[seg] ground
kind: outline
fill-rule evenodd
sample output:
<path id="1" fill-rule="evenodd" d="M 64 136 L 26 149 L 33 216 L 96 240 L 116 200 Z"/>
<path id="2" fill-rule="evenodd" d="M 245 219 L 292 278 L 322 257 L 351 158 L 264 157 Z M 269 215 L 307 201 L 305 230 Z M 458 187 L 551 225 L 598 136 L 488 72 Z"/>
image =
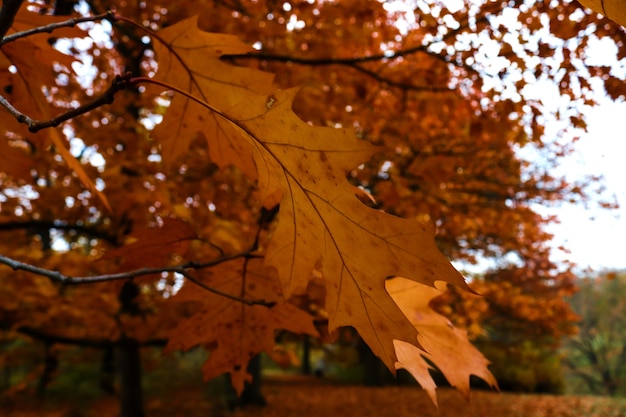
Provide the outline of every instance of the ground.
<path id="1" fill-rule="evenodd" d="M 421 389 L 414 387 L 398 387 L 372 388 L 321 383 L 316 379 L 298 379 L 289 380 L 273 380 L 265 382 L 264 393 L 269 404 L 265 407 L 254 407 L 227 413 L 221 404 L 207 401 L 206 390 L 187 387 L 167 394 L 151 395 L 146 400 L 146 417 L 219 417 L 228 415 L 234 417 L 381 417 L 485 417 L 489 416 L 520 417 L 626 417 L 626 399 L 613 399 L 605 397 L 537 395 L 502 393 L 474 390 L 468 403 L 457 391 L 449 389 L 438 389 L 439 409 L 435 407 Z M 37 404 L 31 401 L 5 399 L 0 405 L 0 417 L 117 417 L 117 403 L 114 397 L 105 397 L 78 406 L 57 404 L 50 398 L 43 404 Z"/>

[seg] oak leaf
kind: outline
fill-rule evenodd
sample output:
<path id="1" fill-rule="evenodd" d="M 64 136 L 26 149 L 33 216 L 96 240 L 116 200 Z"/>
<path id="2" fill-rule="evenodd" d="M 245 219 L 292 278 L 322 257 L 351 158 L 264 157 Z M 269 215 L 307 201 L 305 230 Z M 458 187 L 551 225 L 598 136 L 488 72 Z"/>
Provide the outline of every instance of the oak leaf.
<path id="1" fill-rule="evenodd" d="M 160 227 L 145 228 L 135 231 L 128 237 L 125 245 L 116 249 L 109 250 L 101 257 L 99 261 L 118 259 L 123 259 L 118 270 L 125 271 L 143 267 L 162 267 L 168 265 L 172 254 L 185 255 L 192 240 L 197 239 L 197 235 L 193 227 L 188 223 L 182 220 L 165 218 Z"/>
<path id="2" fill-rule="evenodd" d="M 357 139 L 352 130 L 312 126 L 299 119 L 291 108 L 297 89 L 279 90 L 271 85 L 271 76 L 259 71 L 227 65 L 218 59 L 225 53 L 242 52 L 244 46 L 233 37 L 207 33 L 198 29 L 195 19 L 188 19 L 155 34 L 155 49 L 160 63 L 156 79 L 190 95 L 175 95 L 163 121 L 163 128 L 154 132 L 163 143 L 164 152 L 175 149 L 165 136 L 164 132 L 180 141 L 202 131 L 213 150 L 211 156 L 218 165 L 235 164 L 247 174 L 254 170 L 259 199 L 270 206 L 280 198 L 279 222 L 266 253 L 266 265 L 276 267 L 285 297 L 304 290 L 312 276 L 313 270 L 319 267 L 326 284 L 326 307 L 331 331 L 340 326 L 353 326 L 377 356 L 393 371 L 396 358 L 393 339 L 417 343 L 417 332 L 385 291 L 385 278 L 399 275 L 430 286 L 441 280 L 467 289 L 463 278 L 437 249 L 431 228 L 410 219 L 402 219 L 365 206 L 355 196 L 346 174 L 373 155 L 377 150 L 367 142 Z"/>
<path id="3" fill-rule="evenodd" d="M 203 284 L 223 293 L 233 295 L 250 301 L 257 300 L 274 303 L 271 307 L 264 305 L 247 305 L 241 301 L 203 290 L 190 282 L 186 283 L 172 301 L 177 302 L 198 302 L 201 306 L 193 316 L 179 325 L 170 332 L 168 350 L 180 349 L 185 350 L 198 345 L 205 345 L 213 348 L 207 361 L 203 367 L 205 379 L 209 379 L 229 371 L 234 388 L 241 394 L 245 381 L 251 381 L 251 376 L 247 373 L 246 366 L 249 360 L 261 351 L 271 354 L 275 344 L 275 330 L 287 330 L 292 332 L 318 336 L 312 316 L 293 305 L 285 302 L 281 296 L 280 285 L 271 268 L 263 267 L 261 259 L 237 259 L 198 274 L 198 280 Z"/>
<path id="4" fill-rule="evenodd" d="M 4 173 L 9 175 L 16 179 L 20 179 L 27 180 L 31 178 L 31 167 L 32 163 L 28 154 L 21 149 L 12 146 L 4 139 L 0 141 L 0 164 Z"/>
<path id="5" fill-rule="evenodd" d="M 626 8 L 623 0 L 580 0 L 580 4 L 591 9 L 597 13 L 602 14 L 608 18 L 621 25 L 626 27 Z"/>
<path id="6" fill-rule="evenodd" d="M 403 368 L 410 372 L 420 384 L 428 393 L 433 403 L 437 403 L 435 391 L 436 385 L 429 372 L 430 366 L 424 358 L 435 364 L 451 384 L 468 398 L 470 387 L 470 375 L 478 376 L 493 387 L 497 387 L 497 383 L 494 377 L 487 368 L 489 361 L 469 342 L 466 331 L 457 328 L 445 317 L 434 311 L 429 305 L 430 301 L 442 293 L 436 288 L 427 286 L 399 277 L 387 281 L 386 286 L 389 293 L 398 306 L 414 325 L 418 332 L 418 341 L 421 349 L 404 341 L 394 341 L 398 358 L 396 368 Z"/>

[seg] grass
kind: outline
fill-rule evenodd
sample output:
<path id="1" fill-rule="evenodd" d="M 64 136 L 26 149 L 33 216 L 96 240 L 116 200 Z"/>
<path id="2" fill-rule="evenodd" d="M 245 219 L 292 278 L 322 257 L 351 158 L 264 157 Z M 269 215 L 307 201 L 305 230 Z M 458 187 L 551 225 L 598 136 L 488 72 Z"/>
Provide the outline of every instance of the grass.
<path id="1" fill-rule="evenodd" d="M 297 377 L 286 379 L 273 379 L 265 382 L 264 393 L 270 405 L 260 408 L 247 408 L 228 415 L 235 417 L 353 417 L 384 417 L 388 416 L 405 417 L 483 417 L 491 416 L 520 417 L 621 417 L 626 415 L 626 399 L 588 396 L 561 396 L 502 393 L 474 390 L 468 403 L 458 392 L 451 389 L 441 389 L 438 394 L 439 409 L 434 406 L 420 388 L 394 386 L 382 388 L 372 388 L 325 383 L 311 378 Z M 4 417 L 118 417 L 118 400 L 114 396 L 103 397 L 80 405 L 69 398 L 49 398 L 43 402 L 35 402 L 23 393 L 0 402 L 0 415 Z M 146 397 L 146 417 L 217 417 L 227 415 L 222 405 L 208 393 L 205 386 L 176 387 L 166 394 L 162 391 Z"/>

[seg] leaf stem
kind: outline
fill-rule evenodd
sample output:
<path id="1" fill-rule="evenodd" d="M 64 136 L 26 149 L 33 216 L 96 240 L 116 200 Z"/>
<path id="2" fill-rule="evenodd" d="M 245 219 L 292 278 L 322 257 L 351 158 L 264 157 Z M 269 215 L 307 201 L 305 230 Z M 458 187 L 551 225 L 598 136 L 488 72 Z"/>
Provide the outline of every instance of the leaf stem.
<path id="1" fill-rule="evenodd" d="M 222 117 L 226 120 L 228 120 L 236 124 L 230 117 L 213 106 L 190 93 L 175 86 L 155 79 L 144 77 L 133 77 L 128 80 L 129 84 L 133 84 L 145 83 L 157 85 L 166 89 L 171 90 L 182 95 L 206 108 Z"/>

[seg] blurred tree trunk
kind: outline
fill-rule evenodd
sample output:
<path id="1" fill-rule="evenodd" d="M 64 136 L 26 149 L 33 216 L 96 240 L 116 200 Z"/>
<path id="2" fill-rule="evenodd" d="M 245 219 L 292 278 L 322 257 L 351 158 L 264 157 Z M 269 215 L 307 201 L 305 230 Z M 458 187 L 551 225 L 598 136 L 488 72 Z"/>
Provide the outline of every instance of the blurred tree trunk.
<path id="1" fill-rule="evenodd" d="M 381 360 L 376 356 L 361 338 L 358 343 L 357 348 L 359 355 L 359 362 L 363 369 L 363 384 L 367 386 L 385 386 L 394 383 L 394 377 Z"/>
<path id="2" fill-rule="evenodd" d="M 42 398 L 45 396 L 45 391 L 47 387 L 52 380 L 53 375 L 57 371 L 59 362 L 56 352 L 53 351 L 53 344 L 45 342 L 44 351 L 44 365 L 42 373 L 38 380 L 37 387 L 36 391 L 37 397 Z"/>
<path id="3" fill-rule="evenodd" d="M 4 363 L 2 367 L 2 378 L 0 382 L 0 392 L 1 392 L 10 388 L 11 381 L 12 375 L 12 367 L 5 363 Z"/>
<path id="4" fill-rule="evenodd" d="M 303 335 L 302 350 L 302 358 L 301 373 L 305 375 L 311 375 L 312 371 L 310 354 L 311 344 L 310 336 L 306 335 Z"/>
<path id="5" fill-rule="evenodd" d="M 239 404 L 242 408 L 248 405 L 266 405 L 266 400 L 261 391 L 262 379 L 261 356 L 257 353 L 250 361 L 247 367 L 247 371 L 252 377 L 252 381 L 245 383 L 243 392 L 239 398 Z"/>
<path id="6" fill-rule="evenodd" d="M 102 391 L 108 394 L 114 394 L 115 392 L 114 384 L 115 374 L 115 370 L 114 351 L 113 347 L 106 347 L 103 354 L 101 364 L 100 374 L 99 381 L 99 386 Z"/>
<path id="7" fill-rule="evenodd" d="M 120 387 L 120 417 L 144 417 L 141 378 L 141 366 L 140 347 L 136 340 L 130 339 L 124 339 L 117 348 L 116 355 L 117 372 L 119 377 Z"/>

